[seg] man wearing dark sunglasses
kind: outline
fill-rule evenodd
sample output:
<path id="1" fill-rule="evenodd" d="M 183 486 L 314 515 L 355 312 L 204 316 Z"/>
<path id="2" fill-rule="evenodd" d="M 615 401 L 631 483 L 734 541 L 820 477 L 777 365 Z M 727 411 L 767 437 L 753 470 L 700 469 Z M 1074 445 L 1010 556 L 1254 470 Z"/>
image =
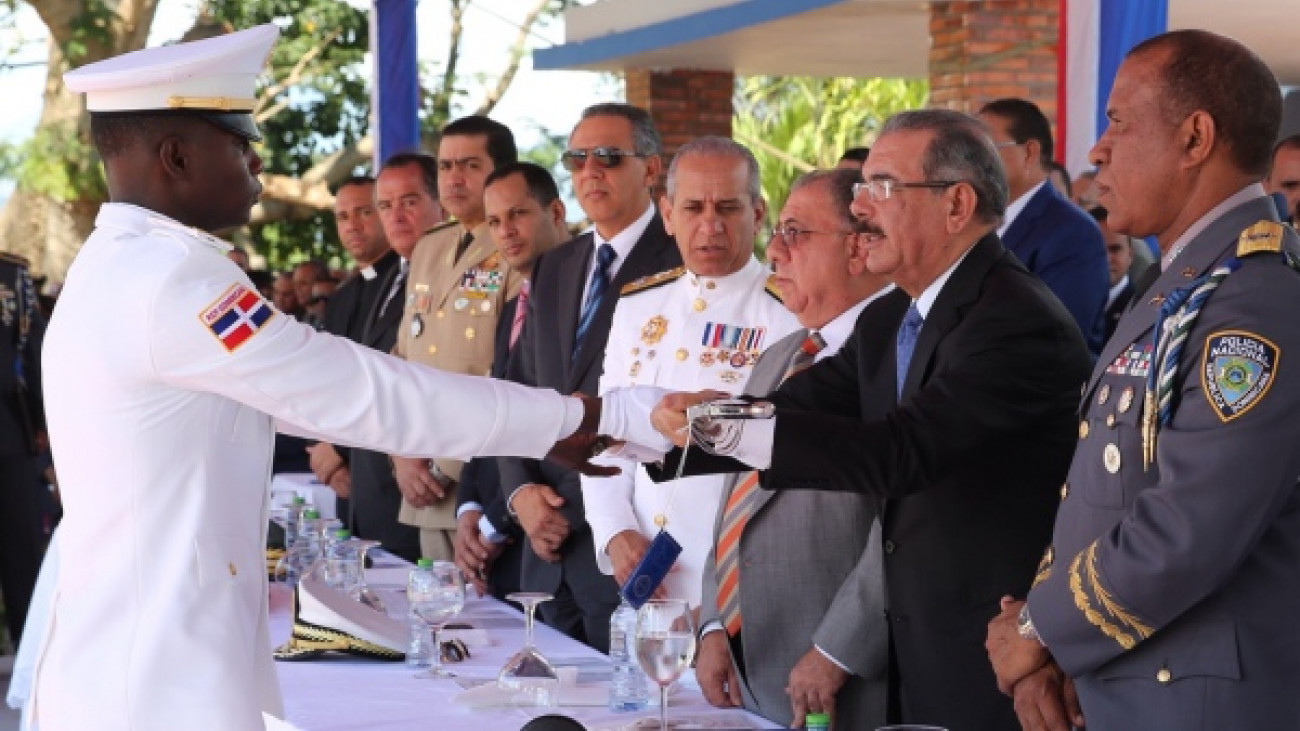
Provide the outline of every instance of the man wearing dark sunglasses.
<path id="1" fill-rule="evenodd" d="M 617 292 L 628 282 L 681 265 L 681 258 L 652 203 L 651 191 L 662 169 L 659 136 L 645 110 L 619 103 L 605 103 L 586 108 L 572 134 L 564 160 L 573 175 L 573 189 L 580 205 L 593 224 L 592 229 L 542 256 L 536 263 L 530 289 L 530 308 L 507 375 L 518 382 L 555 388 L 561 392 L 596 393 Z M 591 533 L 586 521 L 578 474 L 548 461 L 505 459 L 500 462 L 502 489 L 510 509 L 527 535 L 521 574 L 522 589 L 552 593 L 556 599 L 540 606 L 544 622 L 602 651 L 608 650 L 608 619 L 618 602 L 615 582 L 597 569 Z"/>

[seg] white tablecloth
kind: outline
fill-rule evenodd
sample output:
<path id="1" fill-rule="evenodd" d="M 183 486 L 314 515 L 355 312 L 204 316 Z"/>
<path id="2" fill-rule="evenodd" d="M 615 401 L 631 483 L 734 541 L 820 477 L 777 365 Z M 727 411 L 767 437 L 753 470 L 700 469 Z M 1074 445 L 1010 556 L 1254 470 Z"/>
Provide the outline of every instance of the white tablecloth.
<path id="1" fill-rule="evenodd" d="M 295 495 L 304 498 L 309 506 L 319 510 L 322 519 L 332 519 L 337 518 L 335 505 L 336 495 L 330 487 L 317 481 L 311 472 L 305 473 L 279 473 L 272 476 L 271 487 L 271 503 L 273 510 L 287 506 Z"/>
<path id="2" fill-rule="evenodd" d="M 656 707 L 640 713 L 614 713 L 603 707 L 562 707 L 551 709 L 471 709 L 451 700 L 463 690 L 457 679 L 437 680 L 413 678 L 415 672 L 402 664 L 341 657 L 334 659 L 277 663 L 288 720 L 304 731 L 325 731 L 435 729 L 442 731 L 516 731 L 531 718 L 548 713 L 560 713 L 578 719 L 590 729 L 613 729 L 659 713 Z M 470 599 L 458 620 L 488 630 L 493 646 L 473 649 L 469 661 L 446 666 L 463 679 L 494 678 L 507 659 L 522 646 L 524 634 L 522 613 L 489 597 Z M 738 710 L 713 709 L 704 700 L 689 674 L 670 698 L 669 718 L 690 718 L 728 728 L 780 728 L 760 718 Z M 584 674 L 597 673 L 609 662 L 605 656 L 538 622 L 535 630 L 537 646 L 555 665 L 578 665 Z M 375 568 L 367 571 L 367 581 L 396 617 L 405 611 L 405 568 Z M 271 636 L 275 645 L 286 640 L 290 627 L 288 590 L 282 586 L 271 586 Z"/>

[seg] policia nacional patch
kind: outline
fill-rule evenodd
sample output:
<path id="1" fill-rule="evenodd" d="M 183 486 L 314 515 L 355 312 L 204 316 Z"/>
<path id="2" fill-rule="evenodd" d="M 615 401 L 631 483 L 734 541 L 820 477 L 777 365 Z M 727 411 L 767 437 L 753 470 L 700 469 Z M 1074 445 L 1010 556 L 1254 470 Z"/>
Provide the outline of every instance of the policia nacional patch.
<path id="1" fill-rule="evenodd" d="M 1275 344 L 1253 333 L 1242 331 L 1222 331 L 1208 335 L 1202 361 L 1202 385 L 1208 401 L 1220 419 L 1226 423 L 1244 414 L 1263 399 L 1271 386 L 1277 371 L 1280 352 Z"/>

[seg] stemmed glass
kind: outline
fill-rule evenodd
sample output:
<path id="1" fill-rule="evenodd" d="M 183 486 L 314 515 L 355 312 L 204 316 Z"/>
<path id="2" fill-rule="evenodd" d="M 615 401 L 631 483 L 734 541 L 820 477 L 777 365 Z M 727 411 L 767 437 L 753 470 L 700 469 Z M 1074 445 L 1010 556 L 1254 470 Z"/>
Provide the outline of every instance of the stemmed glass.
<path id="1" fill-rule="evenodd" d="M 382 545 L 381 541 L 354 539 L 358 553 L 358 582 L 353 588 L 353 598 L 362 603 L 380 612 L 386 612 L 386 607 L 378 595 L 367 586 L 365 569 L 367 562 L 367 555 L 369 550 Z"/>
<path id="2" fill-rule="evenodd" d="M 453 673 L 446 671 L 442 668 L 442 657 L 439 634 L 443 627 L 462 610 L 465 602 L 465 582 L 460 570 L 454 563 L 446 561 L 433 561 L 423 581 L 418 582 L 414 580 L 408 583 L 408 600 L 411 612 L 432 634 L 434 644 L 433 663 L 427 672 L 416 674 L 416 678 L 434 679 L 455 677 Z"/>
<path id="3" fill-rule="evenodd" d="M 526 622 L 525 646 L 509 659 L 498 675 L 498 683 L 501 687 L 515 692 L 516 705 L 554 706 L 558 703 L 559 687 L 559 676 L 549 661 L 538 651 L 534 642 L 534 622 L 536 605 L 554 598 L 550 594 L 534 592 L 520 592 L 507 595 L 508 600 L 522 605 Z"/>
<path id="4" fill-rule="evenodd" d="M 666 719 L 668 687 L 679 678 L 690 665 L 695 651 L 696 639 L 690 608 L 685 600 L 657 600 L 646 602 L 638 611 L 636 630 L 636 650 L 638 661 L 649 678 L 660 686 L 660 729 L 665 731 L 670 728 Z"/>

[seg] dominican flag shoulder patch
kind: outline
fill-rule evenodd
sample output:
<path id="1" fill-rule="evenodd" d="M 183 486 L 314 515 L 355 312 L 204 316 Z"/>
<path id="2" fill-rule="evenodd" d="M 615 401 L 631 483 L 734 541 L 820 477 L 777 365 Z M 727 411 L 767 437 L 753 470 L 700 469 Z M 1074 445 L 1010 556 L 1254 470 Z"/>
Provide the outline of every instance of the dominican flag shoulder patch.
<path id="1" fill-rule="evenodd" d="M 240 284 L 234 284 L 199 314 L 200 321 L 208 328 L 227 351 L 233 352 L 252 338 L 275 313 L 272 307 L 257 293 Z"/>

